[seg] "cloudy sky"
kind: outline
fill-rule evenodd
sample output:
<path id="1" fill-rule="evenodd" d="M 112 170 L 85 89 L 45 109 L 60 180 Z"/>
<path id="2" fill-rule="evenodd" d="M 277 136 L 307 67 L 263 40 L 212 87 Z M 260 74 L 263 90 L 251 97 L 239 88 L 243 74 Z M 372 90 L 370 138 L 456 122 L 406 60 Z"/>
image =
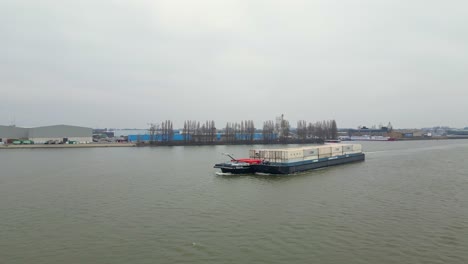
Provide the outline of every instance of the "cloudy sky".
<path id="1" fill-rule="evenodd" d="M 283 113 L 294 127 L 297 120 L 315 121 L 334 118 L 340 127 L 371 126 L 390 122 L 397 128 L 445 125 L 456 127 L 468 126 L 468 1 L 404 0 L 283 0 L 202 0 L 190 1 L 168 0 L 128 1 L 108 0 L 0 0 L 0 124 L 16 123 L 19 127 L 58 124 L 70 124 L 94 127 L 147 127 L 147 123 L 171 119 L 178 128 L 185 120 L 215 120 L 218 127 L 224 127 L 227 121 L 255 120 L 257 127 Z"/>

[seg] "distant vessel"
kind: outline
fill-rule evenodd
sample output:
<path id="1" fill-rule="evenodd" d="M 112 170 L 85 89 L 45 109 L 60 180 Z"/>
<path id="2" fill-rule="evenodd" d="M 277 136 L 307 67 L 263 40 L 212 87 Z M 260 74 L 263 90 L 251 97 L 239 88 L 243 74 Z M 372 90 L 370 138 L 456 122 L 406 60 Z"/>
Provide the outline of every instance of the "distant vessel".
<path id="1" fill-rule="evenodd" d="M 215 164 L 214 168 L 220 168 L 223 172 L 229 172 L 235 174 L 264 173 L 271 174 L 290 174 L 320 168 L 365 160 L 365 156 L 362 152 L 362 146 L 359 144 L 329 144 L 331 145 L 311 146 L 299 148 L 273 149 L 254 149 L 250 151 L 248 159 L 236 159 L 232 158 L 230 162 Z"/>
<path id="2" fill-rule="evenodd" d="M 351 136 L 349 139 L 349 140 L 354 141 L 395 141 L 396 139 L 391 137 L 377 136 L 373 136 L 366 135 L 362 136 Z"/>

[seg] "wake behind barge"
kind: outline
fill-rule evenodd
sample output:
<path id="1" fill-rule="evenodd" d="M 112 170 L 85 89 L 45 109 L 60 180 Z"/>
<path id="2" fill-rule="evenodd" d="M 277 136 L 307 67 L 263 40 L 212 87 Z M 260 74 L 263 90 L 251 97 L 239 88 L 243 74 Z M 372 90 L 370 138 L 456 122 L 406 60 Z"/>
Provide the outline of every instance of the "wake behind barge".
<path id="1" fill-rule="evenodd" d="M 290 174 L 320 168 L 365 160 L 365 155 L 362 151 L 362 146 L 359 144 L 332 144 L 320 146 L 311 146 L 299 148 L 275 149 L 254 149 L 250 151 L 248 159 L 236 159 L 232 158 L 230 162 L 215 164 L 214 168 L 219 168 L 223 173 L 242 174 L 262 173 L 275 174 Z"/>

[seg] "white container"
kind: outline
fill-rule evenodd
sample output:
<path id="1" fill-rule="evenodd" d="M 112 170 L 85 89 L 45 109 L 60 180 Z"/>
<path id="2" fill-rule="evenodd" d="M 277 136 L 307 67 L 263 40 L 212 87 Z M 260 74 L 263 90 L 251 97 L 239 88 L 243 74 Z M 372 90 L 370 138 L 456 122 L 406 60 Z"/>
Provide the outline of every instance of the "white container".
<path id="1" fill-rule="evenodd" d="M 271 151 L 262 151 L 262 157 L 265 158 L 272 158 L 274 155 L 273 156 Z"/>
<path id="2" fill-rule="evenodd" d="M 320 158 L 324 158 L 346 154 L 351 154 L 360 153 L 362 150 L 362 146 L 359 144 L 329 144 L 331 145 L 312 146 L 297 148 L 268 149 L 254 149 L 249 151 L 250 158 L 257 158 L 272 162 L 282 162 L 287 163 L 300 161 L 307 160 L 314 160 Z"/>
<path id="3" fill-rule="evenodd" d="M 287 159 L 287 153 L 285 151 L 279 150 L 272 150 L 274 151 L 269 151 L 269 153 L 268 154 L 270 159 L 274 161 L 279 161 Z"/>
<path id="4" fill-rule="evenodd" d="M 304 157 L 304 160 L 316 160 L 320 157 L 317 155 L 315 156 L 310 156 Z"/>
<path id="5" fill-rule="evenodd" d="M 303 158 L 303 150 L 301 149 L 293 149 L 295 150 L 291 150 L 287 151 L 287 159 L 290 159 Z"/>
<path id="6" fill-rule="evenodd" d="M 284 160 L 288 159 L 288 155 L 287 151 L 281 150 L 280 151 L 276 151 L 275 158 L 278 159 Z"/>
<path id="7" fill-rule="evenodd" d="M 347 144 L 342 146 L 343 150 L 343 152 L 353 151 L 353 145 L 351 144 Z"/>
<path id="8" fill-rule="evenodd" d="M 342 153 L 343 151 L 343 147 L 340 145 L 334 145 L 336 146 L 332 146 L 332 153 Z"/>
<path id="9" fill-rule="evenodd" d="M 319 154 L 319 158 L 327 158 L 332 156 L 332 154 L 330 153 L 325 153 L 323 154 Z"/>
<path id="10" fill-rule="evenodd" d="M 303 156 L 306 157 L 313 156 L 317 156 L 319 153 L 319 151 L 317 147 L 313 148 L 305 148 L 303 151 Z"/>
<path id="11" fill-rule="evenodd" d="M 284 160 L 281 162 L 285 163 L 289 163 L 302 162 L 303 160 L 303 158 L 298 158 L 294 159 Z"/>
<path id="12" fill-rule="evenodd" d="M 332 153 L 332 149 L 331 146 L 320 146 L 318 149 L 319 156 L 323 154 L 330 154 Z"/>

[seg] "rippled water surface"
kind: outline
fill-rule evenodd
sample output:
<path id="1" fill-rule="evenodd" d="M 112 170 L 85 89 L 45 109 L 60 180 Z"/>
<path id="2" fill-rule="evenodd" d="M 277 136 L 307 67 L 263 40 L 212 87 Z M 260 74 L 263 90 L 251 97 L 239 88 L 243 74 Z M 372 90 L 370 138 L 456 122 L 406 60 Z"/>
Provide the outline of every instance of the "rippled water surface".
<path id="1" fill-rule="evenodd" d="M 0 150 L 0 263 L 277 263 L 468 263 L 468 140 L 444 141 L 382 142 L 364 142 L 367 161 L 288 176 L 217 176 L 212 164 L 225 160 L 219 153 L 228 152 L 240 157 L 247 155 L 251 146 L 65 149 Z"/>

